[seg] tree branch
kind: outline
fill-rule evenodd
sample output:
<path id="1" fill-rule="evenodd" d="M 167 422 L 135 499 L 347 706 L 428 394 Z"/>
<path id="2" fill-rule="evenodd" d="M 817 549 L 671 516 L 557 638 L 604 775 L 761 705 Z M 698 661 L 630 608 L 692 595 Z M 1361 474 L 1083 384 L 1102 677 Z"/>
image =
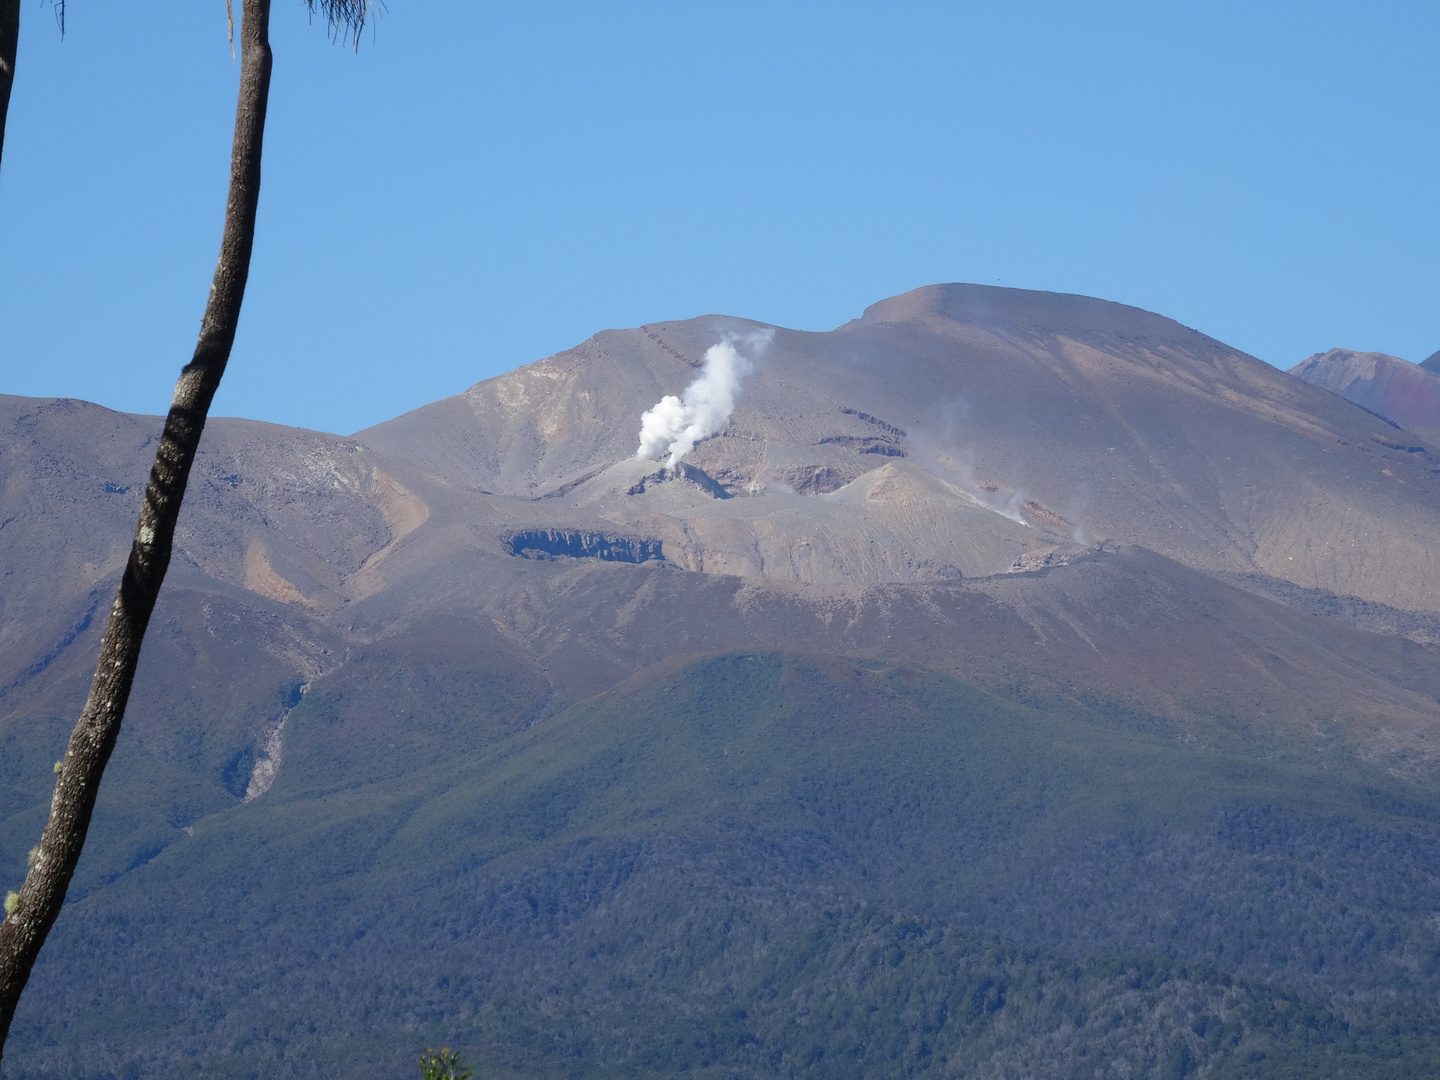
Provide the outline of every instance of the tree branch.
<path id="1" fill-rule="evenodd" d="M 347 43 L 353 40 L 354 46 L 358 52 L 361 33 L 369 20 L 385 11 L 383 0 L 304 0 L 312 16 L 318 8 L 326 18 L 332 38 Z"/>

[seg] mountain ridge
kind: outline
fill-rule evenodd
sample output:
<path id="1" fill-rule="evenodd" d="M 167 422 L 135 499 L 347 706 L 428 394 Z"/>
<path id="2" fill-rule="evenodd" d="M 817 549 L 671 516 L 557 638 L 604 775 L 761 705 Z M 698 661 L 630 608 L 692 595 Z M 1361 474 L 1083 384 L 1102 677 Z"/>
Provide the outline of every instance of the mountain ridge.
<path id="1" fill-rule="evenodd" d="M 1322 387 L 1407 430 L 1412 431 L 1433 445 L 1440 441 L 1440 383 L 1429 360 L 1418 365 L 1386 354 L 1333 349 L 1312 356 L 1289 370 L 1291 374 L 1311 384 Z"/>

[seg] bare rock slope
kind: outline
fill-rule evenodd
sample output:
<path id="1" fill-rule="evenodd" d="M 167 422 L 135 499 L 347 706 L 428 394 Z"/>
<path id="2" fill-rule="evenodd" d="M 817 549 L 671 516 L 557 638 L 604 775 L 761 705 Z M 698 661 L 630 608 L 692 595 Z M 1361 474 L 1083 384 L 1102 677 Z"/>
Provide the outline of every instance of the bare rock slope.
<path id="1" fill-rule="evenodd" d="M 680 499 L 654 483 L 635 495 L 634 456 L 641 410 L 690 382 L 708 345 L 754 324 L 716 317 L 602 333 L 578 347 L 357 435 L 356 439 L 426 499 L 504 498 L 515 521 L 591 523 L 666 534 L 694 568 L 794 580 L 901 580 L 998 571 L 1016 549 L 1042 553 L 1103 538 L 1139 544 L 1191 566 L 1211 571 L 1258 572 L 1301 585 L 1406 608 L 1440 611 L 1440 564 L 1426 539 L 1440 522 L 1440 460 L 1370 414 L 1166 318 L 1098 299 L 972 286 L 933 286 L 875 304 L 859 319 L 828 334 L 777 331 L 726 430 L 685 458 L 734 502 L 689 483 Z M 841 499 L 862 510 L 847 530 L 826 532 L 821 558 L 801 522 L 825 521 L 826 495 L 896 461 L 907 465 Z M 969 548 L 925 524 L 926 506 L 950 521 L 948 499 L 967 498 Z"/>
<path id="2" fill-rule="evenodd" d="M 1433 445 L 1440 443 L 1440 380 L 1433 369 L 1440 363 L 1435 355 L 1418 365 L 1381 353 L 1334 349 L 1310 357 L 1290 370 L 1290 374 L 1338 395 L 1401 427 L 1414 432 Z"/>

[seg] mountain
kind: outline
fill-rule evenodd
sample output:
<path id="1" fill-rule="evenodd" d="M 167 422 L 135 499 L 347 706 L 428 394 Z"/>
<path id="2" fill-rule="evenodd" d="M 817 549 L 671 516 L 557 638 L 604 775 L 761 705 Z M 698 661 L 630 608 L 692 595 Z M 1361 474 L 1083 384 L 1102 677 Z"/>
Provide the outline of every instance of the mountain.
<path id="1" fill-rule="evenodd" d="M 1310 384 L 1324 388 L 1401 427 L 1416 433 L 1433 444 L 1440 440 L 1440 378 L 1435 374 L 1439 353 L 1418 365 L 1382 353 L 1359 353 L 1333 348 L 1328 352 L 1314 355 L 1289 371 Z"/>
<path id="2" fill-rule="evenodd" d="M 495 1075 L 1173 1075 L 1422 1075 L 1434 1071 L 1440 874 L 1440 567 L 1428 543 L 1440 521 L 1440 452 L 1354 404 L 1158 315 L 1086 297 L 945 284 L 882 301 L 830 333 L 803 333 L 718 315 L 615 331 L 348 438 L 223 418 L 207 427 L 132 703 L 76 882 L 7 1046 L 4 1077 L 395 1075 L 429 1042 L 464 1046 Z M 47 807 L 54 762 L 84 695 L 105 608 L 122 565 L 159 421 L 83 403 L 0 397 L 0 868 L 17 883 Z M 718 431 L 672 464 L 636 458 L 642 413 L 702 378 L 716 345 L 754 364 Z"/>
<path id="3" fill-rule="evenodd" d="M 735 494 L 773 490 L 776 481 L 799 492 L 830 490 L 856 479 L 894 453 L 1018 516 L 1034 551 L 1101 537 L 1136 543 L 1198 569 L 1263 573 L 1299 584 L 1404 607 L 1440 605 L 1440 573 L 1416 541 L 1436 514 L 1435 464 L 1429 451 L 1412 451 L 1391 429 L 1255 360 L 1157 315 L 1085 298 L 966 286 L 939 286 L 876 304 L 860 319 L 826 335 L 778 331 L 726 431 L 685 459 Z M 808 571 L 771 551 L 759 515 L 774 512 L 769 499 L 695 500 L 686 512 L 633 499 L 613 508 L 587 487 L 625 480 L 592 471 L 633 460 L 639 409 L 688 383 L 708 344 L 752 325 L 712 318 L 600 334 L 581 346 L 357 435 L 421 496 L 426 482 L 443 482 L 449 498 L 461 491 L 525 500 L 524 520 L 579 523 L 591 515 L 661 529 L 678 519 L 690 527 L 671 542 L 686 544 L 688 558 L 749 559 L 758 545 L 761 576 L 807 580 L 833 567 L 851 581 L 872 536 L 830 542 L 822 565 Z M 864 581 L 903 578 L 893 569 L 865 568 Z M 1372 538 L 1362 549 L 1353 542 L 1359 530 Z"/>

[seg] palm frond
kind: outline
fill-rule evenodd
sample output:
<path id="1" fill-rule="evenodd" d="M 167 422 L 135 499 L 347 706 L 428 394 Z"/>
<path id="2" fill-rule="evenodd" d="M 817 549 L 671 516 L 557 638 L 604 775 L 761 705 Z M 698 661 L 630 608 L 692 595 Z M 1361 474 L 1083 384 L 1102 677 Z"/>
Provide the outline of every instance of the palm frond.
<path id="1" fill-rule="evenodd" d="M 369 21 L 385 11 L 383 0 L 304 0 L 312 16 L 318 10 L 326 18 L 332 39 L 348 44 L 353 41 L 354 47 L 358 50 L 361 33 Z"/>

